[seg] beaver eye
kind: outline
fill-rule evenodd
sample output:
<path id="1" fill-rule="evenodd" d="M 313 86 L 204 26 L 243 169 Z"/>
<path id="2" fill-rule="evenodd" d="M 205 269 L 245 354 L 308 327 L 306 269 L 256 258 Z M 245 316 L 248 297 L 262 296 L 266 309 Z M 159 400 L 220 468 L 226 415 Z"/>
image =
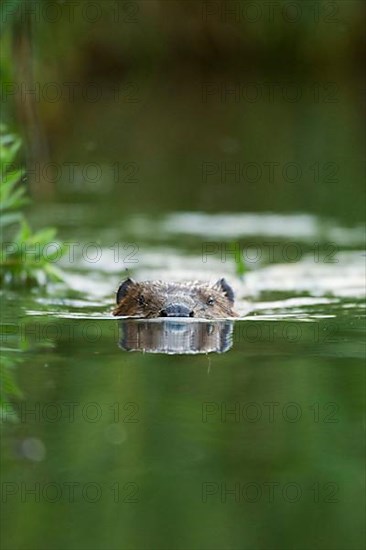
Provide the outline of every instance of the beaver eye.
<path id="1" fill-rule="evenodd" d="M 139 299 L 137 300 L 139 305 L 142 306 L 144 306 L 146 302 L 145 303 L 145 299 L 143 295 L 141 295 L 137 298 Z"/>
<path id="2" fill-rule="evenodd" d="M 210 306 L 214 305 L 215 301 L 213 297 L 211 296 L 209 296 L 206 303 L 208 303 L 206 304 Z"/>

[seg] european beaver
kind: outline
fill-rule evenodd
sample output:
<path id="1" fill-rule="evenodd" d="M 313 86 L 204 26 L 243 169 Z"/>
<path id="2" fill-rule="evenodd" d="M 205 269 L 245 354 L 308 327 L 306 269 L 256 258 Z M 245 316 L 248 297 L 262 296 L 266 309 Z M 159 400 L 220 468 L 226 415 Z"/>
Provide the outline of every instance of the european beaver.
<path id="1" fill-rule="evenodd" d="M 113 311 L 114 316 L 126 316 L 142 318 L 175 317 L 190 317 L 210 319 L 216 319 L 239 316 L 232 308 L 234 304 L 234 293 L 231 287 L 223 277 L 213 285 L 206 282 L 195 281 L 182 283 L 178 282 L 148 281 L 139 283 L 129 278 L 120 284 L 116 297 L 117 306 Z"/>

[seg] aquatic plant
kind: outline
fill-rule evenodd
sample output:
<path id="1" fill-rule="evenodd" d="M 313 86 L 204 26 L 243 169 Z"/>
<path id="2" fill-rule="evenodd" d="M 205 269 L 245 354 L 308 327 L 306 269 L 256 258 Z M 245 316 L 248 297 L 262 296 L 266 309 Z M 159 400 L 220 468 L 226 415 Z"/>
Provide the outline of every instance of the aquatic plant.
<path id="1" fill-rule="evenodd" d="M 1 241 L 0 264 L 0 278 L 1 282 L 13 285 L 40 285 L 50 281 L 62 280 L 62 271 L 53 264 L 64 254 L 64 246 L 59 242 L 55 240 L 57 231 L 54 227 L 50 227 L 34 232 L 27 221 L 23 212 L 23 207 L 30 202 L 26 195 L 26 188 L 23 178 L 25 174 L 24 170 L 15 166 L 15 160 L 21 145 L 21 140 L 16 136 L 7 132 L 5 126 L 0 126 L 0 227 Z"/>
<path id="2" fill-rule="evenodd" d="M 231 249 L 236 251 L 235 252 L 234 257 L 235 267 L 235 271 L 236 275 L 240 278 L 243 278 L 247 271 L 247 270 L 241 250 L 240 243 L 238 242 L 232 242 L 231 245 Z"/>

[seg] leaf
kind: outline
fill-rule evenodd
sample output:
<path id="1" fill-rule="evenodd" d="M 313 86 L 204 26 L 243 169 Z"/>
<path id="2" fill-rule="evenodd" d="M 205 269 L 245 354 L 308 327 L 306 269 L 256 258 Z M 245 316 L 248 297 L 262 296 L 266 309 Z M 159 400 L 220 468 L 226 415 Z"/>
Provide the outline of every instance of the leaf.
<path id="1" fill-rule="evenodd" d="M 46 272 L 50 279 L 54 281 L 55 282 L 59 282 L 64 280 L 63 272 L 53 264 L 47 264 L 46 269 L 45 267 Z"/>
<path id="2" fill-rule="evenodd" d="M 24 205 L 30 200 L 25 197 L 25 191 L 23 188 L 19 188 L 13 191 L 10 187 L 9 193 L 5 193 L 5 198 L 4 195 L 1 197 L 1 201 L 0 212 L 3 211 L 12 209 L 19 208 Z"/>
<path id="3" fill-rule="evenodd" d="M 23 219 L 18 233 L 15 238 L 15 242 L 20 243 L 26 241 L 31 235 L 31 230 L 29 224 Z"/>
<path id="4" fill-rule="evenodd" d="M 1 165 L 10 164 L 14 159 L 21 145 L 21 141 L 16 138 L 11 140 L 12 136 L 8 136 L 8 138 L 4 140 L 4 138 L 0 143 L 0 161 Z"/>
<path id="5" fill-rule="evenodd" d="M 0 220 L 0 227 L 5 227 L 17 222 L 20 222 L 23 216 L 24 215 L 20 212 L 14 212 L 10 213 L 5 213 L 1 215 Z"/>
<path id="6" fill-rule="evenodd" d="M 37 243 L 42 244 L 51 243 L 55 237 L 57 232 L 58 231 L 54 228 L 50 227 L 51 228 L 46 228 L 39 231 L 32 235 L 30 239 L 30 243 Z"/>

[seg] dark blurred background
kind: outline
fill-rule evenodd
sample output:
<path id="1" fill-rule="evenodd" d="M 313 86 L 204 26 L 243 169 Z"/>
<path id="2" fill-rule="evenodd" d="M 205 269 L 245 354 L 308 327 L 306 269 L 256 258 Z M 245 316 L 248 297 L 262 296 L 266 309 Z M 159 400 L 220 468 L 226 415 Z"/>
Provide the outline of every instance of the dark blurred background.
<path id="1" fill-rule="evenodd" d="M 137 212 L 155 213 L 175 210 L 308 212 L 350 223 L 363 219 L 364 185 L 364 81 L 362 76 L 364 51 L 364 3 L 358 0 L 289 2 L 283 1 L 155 0 L 80 2 L 12 1 L 2 3 L 2 60 L 1 81 L 4 118 L 11 128 L 17 128 L 27 141 L 30 191 L 38 200 L 89 203 L 102 225 L 122 213 Z"/>

